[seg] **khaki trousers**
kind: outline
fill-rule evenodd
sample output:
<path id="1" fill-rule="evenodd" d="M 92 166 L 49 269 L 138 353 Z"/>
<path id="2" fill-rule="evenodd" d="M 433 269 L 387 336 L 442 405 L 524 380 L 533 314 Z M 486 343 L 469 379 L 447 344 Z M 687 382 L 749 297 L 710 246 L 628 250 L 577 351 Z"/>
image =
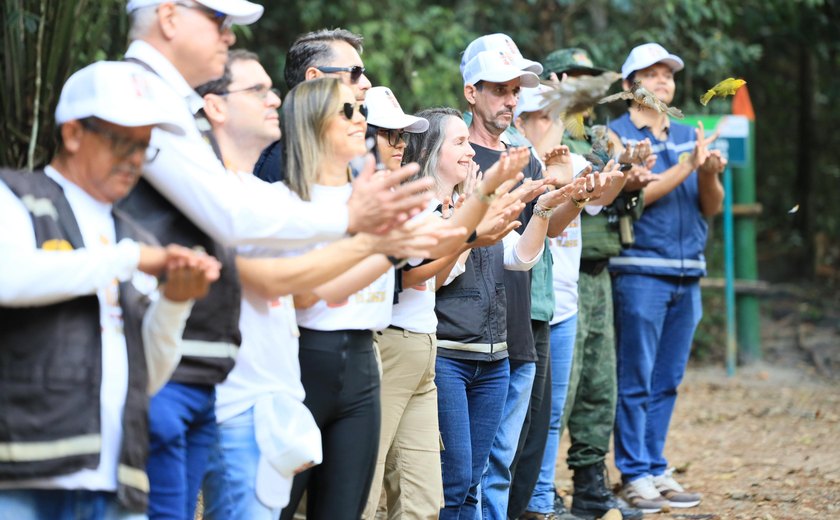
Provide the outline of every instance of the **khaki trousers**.
<path id="1" fill-rule="evenodd" d="M 432 334 L 420 334 L 392 328 L 374 334 L 382 365 L 381 396 L 382 417 L 379 450 L 371 491 L 363 517 L 373 520 L 384 488 L 388 519 L 437 519 L 443 503 L 443 493 L 440 458 L 440 438 L 437 409 L 437 390 L 435 384 L 436 335 Z"/>

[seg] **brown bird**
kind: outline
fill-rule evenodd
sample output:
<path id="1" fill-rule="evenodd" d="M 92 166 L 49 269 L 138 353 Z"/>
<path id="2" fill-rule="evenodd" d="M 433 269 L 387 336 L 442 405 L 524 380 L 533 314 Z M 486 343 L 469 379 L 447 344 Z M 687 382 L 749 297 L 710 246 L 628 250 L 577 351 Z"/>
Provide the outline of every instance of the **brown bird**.
<path id="1" fill-rule="evenodd" d="M 642 87 L 640 81 L 635 80 L 629 91 L 624 91 L 605 97 L 597 102 L 600 104 L 608 103 L 620 100 L 630 100 L 634 101 L 641 106 L 655 110 L 660 113 L 664 113 L 679 119 L 685 118 L 683 114 L 677 107 L 670 107 L 665 103 L 658 99 L 653 93 Z"/>
<path id="2" fill-rule="evenodd" d="M 568 77 L 560 82 L 542 82 L 552 89 L 542 94 L 545 105 L 544 110 L 548 111 L 552 118 L 562 120 L 566 129 L 573 138 L 580 139 L 584 137 L 585 129 L 583 118 L 586 111 L 593 107 L 597 102 L 609 89 L 611 85 L 621 77 L 617 72 L 607 71 L 599 75 L 593 76 Z"/>

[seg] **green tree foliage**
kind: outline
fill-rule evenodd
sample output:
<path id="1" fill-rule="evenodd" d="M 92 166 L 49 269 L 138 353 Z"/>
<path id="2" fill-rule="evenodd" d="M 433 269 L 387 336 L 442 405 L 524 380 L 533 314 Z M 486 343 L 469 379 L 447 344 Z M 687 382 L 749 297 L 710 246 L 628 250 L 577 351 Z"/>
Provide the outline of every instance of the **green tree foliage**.
<path id="1" fill-rule="evenodd" d="M 71 72 L 89 62 L 115 55 L 123 50 L 125 34 L 124 0 L 4 0 L 0 9 L 0 27 L 2 31 L 2 45 L 0 49 L 0 68 L 4 77 L 0 94 L 0 164 L 18 168 L 26 167 L 30 169 L 47 161 L 55 145 L 53 135 L 53 115 L 62 85 Z"/>
<path id="2" fill-rule="evenodd" d="M 758 194 L 766 212 L 760 222 L 768 238 L 777 233 L 789 243 L 807 245 L 814 231 L 840 235 L 840 210 L 833 197 L 840 192 L 840 137 L 832 128 L 840 113 L 840 82 L 836 71 L 840 70 L 840 7 L 837 0 L 560 0 L 357 0 L 259 0 L 268 8 L 257 25 L 237 29 L 238 46 L 256 50 L 280 87 L 286 50 L 299 34 L 324 27 L 344 27 L 366 36 L 364 60 L 373 84 L 391 86 L 407 111 L 441 104 L 464 108 L 458 63 L 464 46 L 480 33 L 503 32 L 512 36 L 526 56 L 538 60 L 557 47 L 586 47 L 598 64 L 618 70 L 632 45 L 656 40 L 684 58 L 688 67 L 677 76 L 676 105 L 688 113 L 728 113 L 731 101 L 714 99 L 706 108 L 698 103 L 700 95 L 722 78 L 732 76 L 746 78 L 757 116 Z M 94 59 L 119 57 L 125 45 L 126 23 L 123 0 L 5 0 L 0 9 L 0 25 L 3 29 L 0 63 L 4 78 L 0 101 L 0 163 L 13 166 L 37 165 L 48 159 L 52 149 L 51 120 L 60 86 L 71 71 Z M 622 108 L 617 105 L 598 113 L 600 119 L 616 115 Z M 792 218 L 785 210 L 799 203 L 800 212 Z"/>

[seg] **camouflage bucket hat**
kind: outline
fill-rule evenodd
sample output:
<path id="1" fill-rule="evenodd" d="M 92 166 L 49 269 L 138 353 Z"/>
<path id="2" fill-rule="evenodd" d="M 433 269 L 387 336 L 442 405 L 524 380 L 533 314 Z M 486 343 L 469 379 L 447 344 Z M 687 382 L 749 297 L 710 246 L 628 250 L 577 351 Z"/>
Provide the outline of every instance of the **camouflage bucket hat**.
<path id="1" fill-rule="evenodd" d="M 565 72 L 573 71 L 579 71 L 589 73 L 593 75 L 598 75 L 606 71 L 607 69 L 595 67 L 587 52 L 583 49 L 579 48 L 566 48 L 557 50 L 549 54 L 543 62 L 544 68 L 544 76 L 547 77 L 552 72 L 556 73 L 558 76 Z"/>

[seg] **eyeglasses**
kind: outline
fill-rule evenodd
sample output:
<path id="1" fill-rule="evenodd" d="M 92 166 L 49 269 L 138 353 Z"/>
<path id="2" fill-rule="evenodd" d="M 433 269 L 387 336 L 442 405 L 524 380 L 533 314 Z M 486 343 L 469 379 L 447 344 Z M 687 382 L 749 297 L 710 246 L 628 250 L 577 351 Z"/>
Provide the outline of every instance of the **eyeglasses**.
<path id="1" fill-rule="evenodd" d="M 365 68 L 361 66 L 341 67 L 325 66 L 321 66 L 316 69 L 325 73 L 350 72 L 350 79 L 352 84 L 358 83 L 361 77 L 365 72 Z"/>
<path id="2" fill-rule="evenodd" d="M 390 146 L 395 147 L 401 142 L 406 142 L 406 131 L 403 129 L 392 129 L 378 128 L 377 132 L 388 139 L 387 140 Z"/>
<path id="3" fill-rule="evenodd" d="M 251 86 L 235 90 L 229 90 L 219 94 L 221 96 L 227 96 L 231 94 L 248 92 L 246 93 L 253 93 L 258 99 L 265 101 L 270 93 L 275 95 L 279 99 L 281 99 L 281 94 L 279 90 L 264 84 L 256 84 Z"/>
<path id="4" fill-rule="evenodd" d="M 179 2 L 174 2 L 175 5 L 199 11 L 216 24 L 219 33 L 223 33 L 231 28 L 233 24 L 233 19 L 225 13 L 220 12 L 200 4 L 194 4 Z"/>
<path id="5" fill-rule="evenodd" d="M 344 115 L 346 119 L 351 120 L 353 119 L 354 112 L 357 108 L 363 118 L 366 119 L 367 118 L 368 110 L 366 106 L 362 104 L 357 105 L 353 103 L 343 103 L 342 109 L 340 113 Z"/>
<path id="6" fill-rule="evenodd" d="M 144 151 L 144 159 L 145 163 L 150 163 L 155 160 L 159 153 L 159 148 L 149 146 L 148 142 L 144 141 L 139 141 L 119 134 L 98 124 L 94 119 L 87 118 L 79 120 L 83 128 L 95 134 L 105 137 L 110 143 L 114 156 L 121 160 L 125 160 L 140 151 Z"/>

